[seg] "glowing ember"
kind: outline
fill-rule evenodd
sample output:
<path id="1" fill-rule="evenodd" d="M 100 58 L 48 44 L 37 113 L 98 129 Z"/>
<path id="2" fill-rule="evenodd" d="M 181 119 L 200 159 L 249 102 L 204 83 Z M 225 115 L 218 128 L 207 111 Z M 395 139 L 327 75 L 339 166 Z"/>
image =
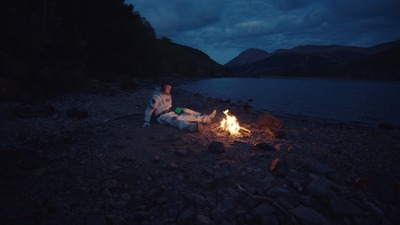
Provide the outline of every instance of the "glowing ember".
<path id="1" fill-rule="evenodd" d="M 226 118 L 225 118 L 221 121 L 220 126 L 223 130 L 228 131 L 229 131 L 230 135 L 236 135 L 240 134 L 239 131 L 241 129 L 242 129 L 237 121 L 236 117 L 232 115 L 228 115 L 229 111 L 228 109 L 223 112 L 226 116 Z"/>

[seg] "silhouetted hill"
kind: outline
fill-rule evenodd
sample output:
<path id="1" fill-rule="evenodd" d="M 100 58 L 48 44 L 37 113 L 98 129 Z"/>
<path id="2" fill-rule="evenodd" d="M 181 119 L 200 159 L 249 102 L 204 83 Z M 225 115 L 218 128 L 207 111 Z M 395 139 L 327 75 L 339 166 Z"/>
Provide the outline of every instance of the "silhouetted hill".
<path id="1" fill-rule="evenodd" d="M 305 76 L 328 77 L 347 77 L 365 79 L 400 79 L 399 70 L 400 64 L 395 60 L 400 57 L 399 53 L 396 49 L 400 46 L 400 40 L 381 44 L 366 48 L 351 46 L 330 45 L 326 46 L 312 45 L 298 46 L 291 49 L 279 49 L 259 60 L 247 63 L 237 63 L 245 61 L 243 55 L 240 54 L 229 62 L 226 66 L 232 69 L 235 75 L 246 76 L 261 76 L 265 75 L 280 76 Z M 257 51 L 246 51 L 246 58 L 251 58 L 250 54 Z"/>
<path id="2" fill-rule="evenodd" d="M 219 76 L 232 75 L 230 70 L 217 63 L 200 51 L 173 43 L 166 38 L 157 38 L 156 33 L 150 23 L 135 10 L 133 5 L 126 5 L 123 0 L 47 0 L 41 1 L 20 0 L 16 1 L 3 1 L 0 5 L 0 100 L 12 98 L 22 92 L 30 96 L 38 96 L 49 95 L 67 89 L 81 87 L 90 79 L 124 83 L 133 83 L 138 79 L 161 79 L 165 77 L 178 76 L 194 77 L 203 76 Z"/>
<path id="3" fill-rule="evenodd" d="M 197 49 L 171 42 L 165 38 L 160 41 L 160 61 L 163 72 L 169 76 L 178 77 L 215 77 L 232 76 L 232 73 L 230 69 L 219 64 L 213 60 L 205 53 Z"/>
<path id="4" fill-rule="evenodd" d="M 371 47 L 367 48 L 370 53 L 373 54 L 377 53 L 390 49 L 400 47 L 400 40 L 395 40 L 397 41 L 386 42 L 381 44 L 375 45 Z"/>
<path id="5" fill-rule="evenodd" d="M 251 63 L 240 66 L 241 73 L 245 74 L 249 74 L 258 76 L 265 75 L 290 76 L 319 76 L 322 72 L 326 77 L 330 77 L 334 76 L 334 72 L 326 73 L 326 71 L 336 71 L 340 66 L 340 64 L 328 60 L 318 55 L 314 54 L 306 54 L 300 53 L 288 52 L 286 53 L 276 54 L 265 59 L 261 60 Z"/>
<path id="6" fill-rule="evenodd" d="M 344 68 L 344 72 L 345 76 L 350 78 L 373 79 L 381 79 L 400 80 L 400 47 L 393 47 L 371 55 L 364 59 L 353 63 L 351 63 Z"/>
<path id="7" fill-rule="evenodd" d="M 250 48 L 240 53 L 238 57 L 236 57 L 224 65 L 227 66 L 232 66 L 241 65 L 254 62 L 265 58 L 271 55 L 271 54 L 266 51 L 254 48 Z"/>

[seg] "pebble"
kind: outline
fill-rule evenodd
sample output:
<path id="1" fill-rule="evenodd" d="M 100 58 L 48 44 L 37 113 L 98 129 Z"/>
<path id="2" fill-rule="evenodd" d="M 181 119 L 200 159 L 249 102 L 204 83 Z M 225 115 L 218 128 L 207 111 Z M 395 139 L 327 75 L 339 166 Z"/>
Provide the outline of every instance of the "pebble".
<path id="1" fill-rule="evenodd" d="M 35 177 L 39 177 L 43 175 L 46 171 L 46 168 L 45 167 L 41 167 L 37 169 L 36 169 L 33 174 Z"/>

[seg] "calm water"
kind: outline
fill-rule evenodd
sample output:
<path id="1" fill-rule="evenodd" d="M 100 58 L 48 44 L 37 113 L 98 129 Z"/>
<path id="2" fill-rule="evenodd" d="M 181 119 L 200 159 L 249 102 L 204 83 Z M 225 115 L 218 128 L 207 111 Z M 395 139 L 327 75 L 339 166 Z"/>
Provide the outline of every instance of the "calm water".
<path id="1" fill-rule="evenodd" d="M 217 78 L 215 79 L 206 79 L 178 86 L 178 88 L 195 93 L 199 93 L 210 97 L 235 100 L 248 101 L 257 110 L 261 110 L 269 112 L 276 115 L 293 115 L 317 118 L 338 120 L 351 123 L 358 123 L 375 126 L 381 122 L 385 122 L 400 126 L 400 82 L 386 81 L 339 80 L 311 79 L 260 78 Z"/>

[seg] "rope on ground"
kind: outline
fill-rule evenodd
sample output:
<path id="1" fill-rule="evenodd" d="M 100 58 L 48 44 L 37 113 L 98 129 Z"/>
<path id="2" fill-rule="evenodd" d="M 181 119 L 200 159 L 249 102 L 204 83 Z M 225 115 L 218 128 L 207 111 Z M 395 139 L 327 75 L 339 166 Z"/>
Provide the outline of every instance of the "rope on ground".
<path id="1" fill-rule="evenodd" d="M 143 113 L 133 113 L 131 114 L 130 114 L 114 118 L 107 120 L 99 124 L 95 124 L 95 126 L 100 126 L 113 121 L 118 120 L 124 119 L 129 117 L 136 116 L 143 116 Z"/>
<path id="2" fill-rule="evenodd" d="M 267 201 L 280 210 L 288 216 L 290 217 L 294 225 L 299 225 L 293 215 L 288 211 L 280 205 L 273 199 L 269 197 L 263 196 L 261 196 L 255 195 L 246 190 L 240 186 L 240 185 L 236 183 L 237 186 L 239 190 L 245 193 L 253 198 L 257 200 L 260 200 Z"/>

